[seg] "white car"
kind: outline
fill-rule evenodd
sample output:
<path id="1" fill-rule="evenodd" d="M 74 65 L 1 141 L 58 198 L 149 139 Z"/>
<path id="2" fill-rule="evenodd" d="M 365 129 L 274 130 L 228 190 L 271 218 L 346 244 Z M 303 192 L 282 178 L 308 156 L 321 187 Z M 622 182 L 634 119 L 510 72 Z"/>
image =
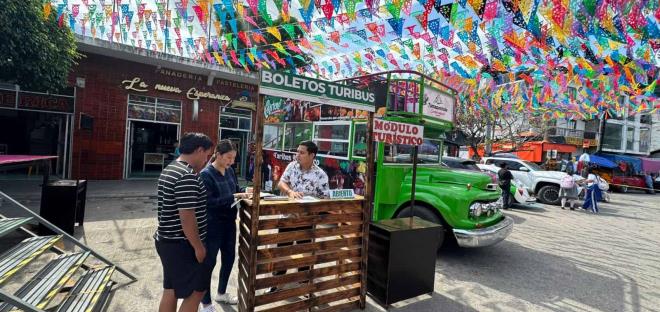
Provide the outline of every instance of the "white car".
<path id="1" fill-rule="evenodd" d="M 560 182 L 563 177 L 567 175 L 566 173 L 557 171 L 550 171 L 544 170 L 535 163 L 519 159 L 496 157 L 486 157 L 481 160 L 481 164 L 499 166 L 503 163 L 507 163 L 507 168 L 512 174 L 515 180 L 519 180 L 541 203 L 555 205 L 560 205 L 559 191 L 560 189 Z"/>
<path id="2" fill-rule="evenodd" d="M 521 181 L 515 179 L 511 181 L 513 187 L 511 190 L 513 197 L 512 199 L 517 203 L 531 203 L 536 201 L 536 198 L 530 195 L 528 190 Z M 496 175 L 501 168 L 491 165 L 477 164 L 478 167 L 483 171 L 494 173 Z"/>

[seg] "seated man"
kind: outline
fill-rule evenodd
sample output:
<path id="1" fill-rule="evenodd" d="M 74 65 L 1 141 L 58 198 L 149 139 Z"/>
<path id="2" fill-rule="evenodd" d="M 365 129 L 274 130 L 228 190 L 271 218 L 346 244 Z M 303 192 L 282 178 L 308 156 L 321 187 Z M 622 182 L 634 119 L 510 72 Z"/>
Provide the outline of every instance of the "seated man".
<path id="1" fill-rule="evenodd" d="M 326 196 L 329 190 L 329 180 L 327 174 L 318 166 L 314 164 L 314 160 L 319 148 L 311 141 L 302 141 L 297 148 L 296 160 L 290 163 L 286 168 L 278 184 L 279 191 L 292 199 L 300 199 L 304 196 L 309 196 L 322 197 Z M 286 232 L 308 230 L 313 228 L 310 226 L 303 226 L 301 227 L 281 228 L 278 232 Z M 293 242 L 278 243 L 278 247 L 309 243 L 312 242 L 309 240 L 301 240 Z M 286 271 L 273 272 L 274 276 L 286 274 Z M 298 271 L 307 271 L 310 267 L 300 267 Z M 269 292 L 277 291 L 277 287 L 272 287 Z M 297 217 L 295 216 L 286 216 L 289 217 Z"/>

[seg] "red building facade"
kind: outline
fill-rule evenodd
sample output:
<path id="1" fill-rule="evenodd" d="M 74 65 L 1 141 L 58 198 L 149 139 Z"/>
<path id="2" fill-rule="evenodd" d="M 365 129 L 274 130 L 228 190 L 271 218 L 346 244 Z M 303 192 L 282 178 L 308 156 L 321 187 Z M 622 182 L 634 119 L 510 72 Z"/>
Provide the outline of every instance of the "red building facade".
<path id="1" fill-rule="evenodd" d="M 71 85 L 76 85 L 71 158 L 71 177 L 82 179 L 120 179 L 134 177 L 152 177 L 162 168 L 158 164 L 162 157 L 163 166 L 174 158 L 174 144 L 184 132 L 201 132 L 207 134 L 216 142 L 219 137 L 220 115 L 226 111 L 244 117 L 240 120 L 251 118 L 257 91 L 256 85 L 219 79 L 210 79 L 204 75 L 172 70 L 159 66 L 148 65 L 94 54 L 87 54 L 70 74 Z M 254 122 L 250 122 L 249 127 L 242 123 L 242 131 L 248 134 Z M 246 149 L 249 140 L 246 135 L 239 143 Z"/>

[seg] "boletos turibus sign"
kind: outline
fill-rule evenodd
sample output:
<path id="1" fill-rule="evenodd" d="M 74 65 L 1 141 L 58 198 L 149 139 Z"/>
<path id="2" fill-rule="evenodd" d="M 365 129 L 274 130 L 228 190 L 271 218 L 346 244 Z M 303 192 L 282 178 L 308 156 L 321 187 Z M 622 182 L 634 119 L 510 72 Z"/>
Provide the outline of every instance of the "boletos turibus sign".
<path id="1" fill-rule="evenodd" d="M 410 124 L 384 120 L 380 119 L 374 119 L 373 129 L 374 141 L 379 142 L 383 142 L 389 144 L 413 145 L 418 146 L 423 144 L 423 135 L 424 127 L 419 125 Z"/>
<path id="2" fill-rule="evenodd" d="M 276 72 L 263 70 L 261 76 L 260 94 L 261 94 L 312 102 L 362 110 L 371 112 L 375 112 L 375 95 L 372 91 L 358 89 L 341 84 L 302 76 L 293 75 L 283 72 Z"/>

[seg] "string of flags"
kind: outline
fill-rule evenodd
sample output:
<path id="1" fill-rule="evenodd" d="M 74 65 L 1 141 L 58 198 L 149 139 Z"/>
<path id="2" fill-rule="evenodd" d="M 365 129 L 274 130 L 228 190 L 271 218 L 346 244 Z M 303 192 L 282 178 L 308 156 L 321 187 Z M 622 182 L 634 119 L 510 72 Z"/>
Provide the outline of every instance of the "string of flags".
<path id="1" fill-rule="evenodd" d="M 44 0 L 44 17 L 54 13 L 60 25 L 69 27 L 78 35 L 114 42 L 135 48 L 166 53 L 199 61 L 251 71 L 263 68 L 288 70 L 331 80 L 396 69 L 418 70 L 457 88 L 467 109 L 477 112 L 512 112 L 534 109 L 548 117 L 597 118 L 618 115 L 625 108 L 639 113 L 660 108 L 655 87 L 660 76 L 660 29 L 658 25 L 660 6 L 657 1 L 581 0 L 231 0 Z M 629 107 L 622 107 L 621 96 L 629 98 Z"/>

